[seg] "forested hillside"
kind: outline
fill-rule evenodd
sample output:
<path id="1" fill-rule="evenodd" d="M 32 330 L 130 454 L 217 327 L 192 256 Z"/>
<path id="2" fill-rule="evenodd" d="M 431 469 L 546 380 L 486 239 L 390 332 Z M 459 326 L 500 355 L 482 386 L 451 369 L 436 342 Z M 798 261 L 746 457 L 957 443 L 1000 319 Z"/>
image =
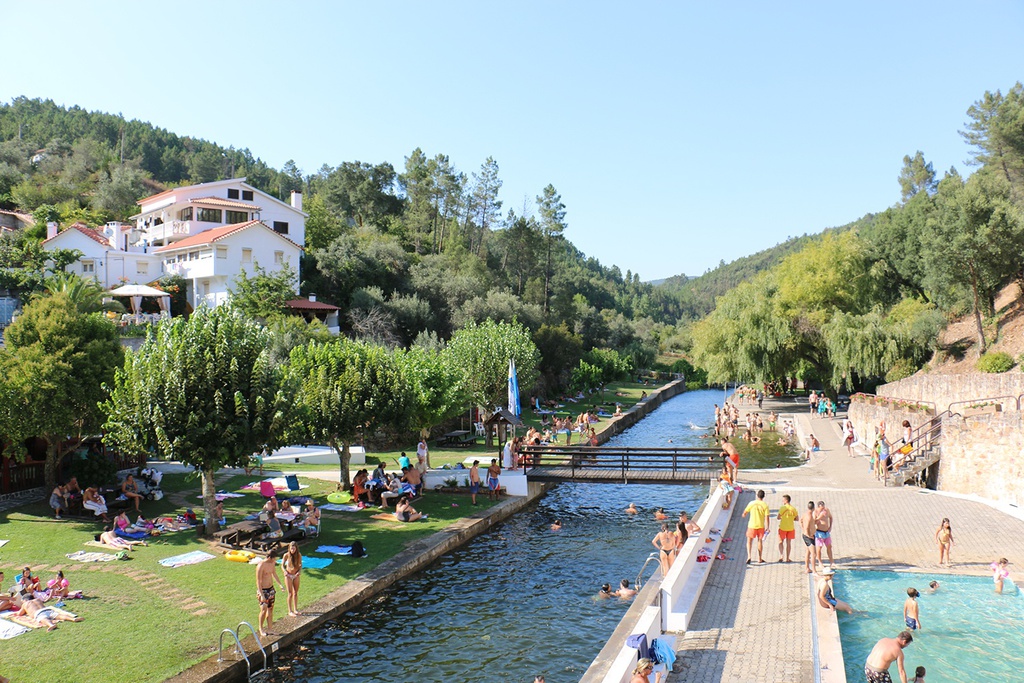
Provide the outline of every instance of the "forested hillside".
<path id="1" fill-rule="evenodd" d="M 855 230 L 836 232 L 812 241 L 771 268 L 741 283 L 719 298 L 715 310 L 693 328 L 694 355 L 714 380 L 741 378 L 769 381 L 796 376 L 816 381 L 833 390 L 843 385 L 852 390 L 904 377 L 918 370 L 934 351 L 952 351 L 938 347 L 938 332 L 947 320 L 968 312 L 973 323 L 972 357 L 981 371 L 1006 371 L 1021 359 L 985 353 L 1003 330 L 993 323 L 996 293 L 1012 281 L 1024 285 L 1024 101 L 1024 88 L 1019 82 L 1006 93 L 989 92 L 968 108 L 963 135 L 977 171 L 965 179 L 954 168 L 939 177 L 922 152 L 905 156 L 898 180 L 899 203 L 855 226 Z"/>

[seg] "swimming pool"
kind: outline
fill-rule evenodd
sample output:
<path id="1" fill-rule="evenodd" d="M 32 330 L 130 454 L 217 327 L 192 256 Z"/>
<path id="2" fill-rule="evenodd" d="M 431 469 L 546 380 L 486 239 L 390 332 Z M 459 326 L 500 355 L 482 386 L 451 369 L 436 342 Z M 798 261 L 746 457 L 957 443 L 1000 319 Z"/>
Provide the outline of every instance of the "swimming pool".
<path id="1" fill-rule="evenodd" d="M 917 666 L 926 666 L 928 683 L 959 683 L 965 681 L 1006 682 L 1024 680 L 1024 624 L 1020 592 L 1010 585 L 1002 596 L 994 593 L 992 580 L 986 577 L 855 570 L 838 572 L 834 581 L 837 596 L 862 613 L 839 616 L 840 633 L 847 677 L 851 681 L 863 680 L 863 665 L 872 647 L 881 637 L 893 637 L 905 628 L 902 615 L 907 587 L 917 588 L 921 594 L 918 600 L 923 630 L 914 632 L 914 641 L 905 650 L 905 667 L 911 679 Z M 930 580 L 940 581 L 939 590 L 933 594 L 927 593 Z M 898 681 L 895 664 L 890 670 L 893 679 Z"/>

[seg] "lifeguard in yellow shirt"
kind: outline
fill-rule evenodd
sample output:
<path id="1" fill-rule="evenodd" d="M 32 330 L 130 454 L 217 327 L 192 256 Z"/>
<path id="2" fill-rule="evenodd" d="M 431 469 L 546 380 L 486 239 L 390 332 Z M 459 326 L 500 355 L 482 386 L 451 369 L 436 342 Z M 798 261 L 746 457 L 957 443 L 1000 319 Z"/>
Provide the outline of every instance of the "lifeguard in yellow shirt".
<path id="1" fill-rule="evenodd" d="M 795 539 L 795 521 L 799 516 L 799 512 L 795 507 L 791 505 L 791 499 L 789 495 L 783 495 L 784 504 L 780 507 L 776 516 L 779 521 L 779 527 L 778 531 L 779 541 L 779 562 L 791 562 L 791 548 L 793 539 Z M 783 560 L 783 546 L 785 543 L 785 552 Z"/>
<path id="2" fill-rule="evenodd" d="M 764 563 L 763 554 L 763 539 L 768 533 L 770 521 L 770 509 L 764 501 L 765 494 L 764 490 L 758 490 L 756 500 L 748 504 L 742 514 L 743 518 L 750 514 L 746 535 L 747 539 L 747 564 L 751 564 L 751 555 L 752 543 L 756 538 L 759 558 L 759 563 Z"/>

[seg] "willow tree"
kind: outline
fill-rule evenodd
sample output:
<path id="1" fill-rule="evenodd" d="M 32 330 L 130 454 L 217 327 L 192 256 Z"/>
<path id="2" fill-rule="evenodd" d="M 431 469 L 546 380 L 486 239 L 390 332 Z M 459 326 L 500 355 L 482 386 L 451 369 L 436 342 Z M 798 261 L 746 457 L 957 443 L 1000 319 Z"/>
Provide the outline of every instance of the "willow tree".
<path id="1" fill-rule="evenodd" d="M 288 383 L 295 391 L 293 419 L 289 427 L 289 434 L 295 440 L 307 443 L 326 443 L 339 455 L 340 481 L 344 490 L 350 487 L 349 469 L 351 444 L 364 433 L 381 428 L 401 428 L 407 419 L 408 385 L 399 363 L 382 347 L 337 338 L 325 343 L 315 341 L 292 350 L 288 367 Z"/>
<path id="2" fill-rule="evenodd" d="M 189 317 L 163 322 L 136 353 L 127 356 L 123 367 L 116 372 L 110 397 L 102 406 L 107 415 L 105 439 L 129 454 L 151 452 L 196 467 L 201 473 L 205 517 L 213 520 L 216 505 L 214 475 L 221 467 L 245 465 L 254 453 L 266 453 L 281 445 L 289 402 L 282 385 L 280 369 L 269 358 L 270 333 L 261 325 L 224 306 L 212 310 L 202 306 Z"/>

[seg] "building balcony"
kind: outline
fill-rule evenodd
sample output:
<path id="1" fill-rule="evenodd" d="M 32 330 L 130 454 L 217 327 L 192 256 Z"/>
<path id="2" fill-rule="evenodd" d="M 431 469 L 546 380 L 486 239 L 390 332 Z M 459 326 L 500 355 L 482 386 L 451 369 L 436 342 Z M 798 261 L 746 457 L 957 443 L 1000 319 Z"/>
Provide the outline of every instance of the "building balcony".
<path id="1" fill-rule="evenodd" d="M 163 268 L 166 273 L 179 275 L 187 279 L 204 278 L 209 278 L 224 274 L 218 272 L 216 260 L 213 256 L 204 255 L 197 259 L 176 261 L 172 262 L 166 261 L 163 264 Z M 221 270 L 225 270 L 224 259 L 220 259 L 221 263 Z"/>

